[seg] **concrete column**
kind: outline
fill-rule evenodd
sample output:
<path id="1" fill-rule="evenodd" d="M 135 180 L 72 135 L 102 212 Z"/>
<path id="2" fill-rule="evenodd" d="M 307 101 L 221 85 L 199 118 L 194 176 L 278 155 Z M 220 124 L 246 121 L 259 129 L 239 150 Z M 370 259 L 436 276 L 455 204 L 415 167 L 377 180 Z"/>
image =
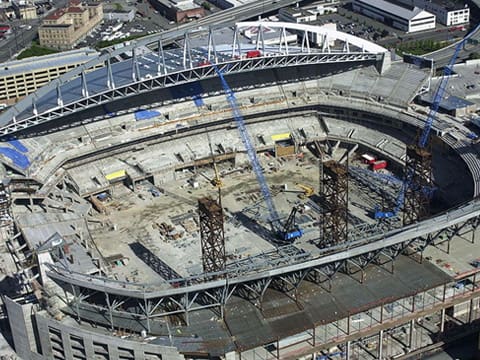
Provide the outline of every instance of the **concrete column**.
<path id="1" fill-rule="evenodd" d="M 441 311 L 441 316 L 440 329 L 440 333 L 443 333 L 444 332 L 445 322 L 445 316 L 446 310 L 444 307 Z"/>
<path id="2" fill-rule="evenodd" d="M 408 347 L 411 351 L 413 348 L 413 338 L 415 330 L 415 321 L 413 318 L 410 322 L 409 330 Z"/>
<path id="3" fill-rule="evenodd" d="M 141 348 L 135 347 L 134 350 L 134 356 L 135 360 L 144 360 L 145 358 L 144 356 L 145 354 L 143 350 Z"/>
<path id="4" fill-rule="evenodd" d="M 62 328 L 61 333 L 62 343 L 64 351 L 65 357 L 67 359 L 73 358 L 71 343 L 69 335 L 69 333 L 63 329 Z"/>
<path id="5" fill-rule="evenodd" d="M 347 341 L 346 343 L 345 352 L 345 357 L 346 355 L 345 359 L 347 360 L 350 360 L 351 348 L 351 341 Z"/>
<path id="6" fill-rule="evenodd" d="M 474 311 L 475 299 L 472 298 L 470 301 L 469 306 L 469 310 L 468 323 L 471 323 L 473 320 Z"/>
<path id="7" fill-rule="evenodd" d="M 93 359 L 94 357 L 93 339 L 91 338 L 84 338 L 84 345 L 86 357 L 88 359 Z"/>
<path id="8" fill-rule="evenodd" d="M 380 330 L 379 335 L 378 353 L 378 358 L 379 360 L 383 359 L 383 330 Z"/>
<path id="9" fill-rule="evenodd" d="M 118 347 L 117 346 L 112 344 L 108 344 L 108 353 L 109 359 L 118 359 L 119 357 L 118 351 Z"/>

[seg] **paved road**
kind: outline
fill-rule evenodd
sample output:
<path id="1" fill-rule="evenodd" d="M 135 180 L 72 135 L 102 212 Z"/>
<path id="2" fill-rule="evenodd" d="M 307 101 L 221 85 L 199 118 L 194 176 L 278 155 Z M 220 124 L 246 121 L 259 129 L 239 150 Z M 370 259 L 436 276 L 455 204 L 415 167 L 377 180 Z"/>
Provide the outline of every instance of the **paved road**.
<path id="1" fill-rule="evenodd" d="M 30 46 L 31 42 L 37 37 L 37 31 L 42 19 L 38 18 L 33 20 L 13 20 L 7 23 L 12 27 L 12 34 L 6 39 L 0 40 L 0 63 L 7 61 L 12 58 L 13 55 L 17 54 L 26 48 Z M 53 11 L 56 8 L 64 8 L 69 0 L 54 0 L 54 7 L 49 12 Z M 28 26 L 32 27 L 29 30 Z"/>
<path id="2" fill-rule="evenodd" d="M 19 52 L 23 49 L 29 46 L 32 41 L 37 35 L 37 29 L 39 22 L 39 20 L 27 22 L 31 26 L 30 30 L 25 24 L 18 22 L 11 23 L 10 26 L 12 26 L 12 32 L 7 39 L 0 40 L 0 62 L 4 62 L 9 60 L 13 55 Z M 21 29 L 20 25 L 24 26 Z"/>
<path id="3" fill-rule="evenodd" d="M 434 59 L 436 66 L 439 67 L 444 66 L 448 64 L 453 54 L 455 47 L 455 45 L 448 47 L 427 55 L 426 56 L 430 58 Z M 470 53 L 475 52 L 480 52 L 480 44 L 476 45 L 472 44 L 466 44 L 463 50 L 459 53 L 457 61 L 458 62 L 462 60 L 466 60 L 470 54 Z M 478 31 L 470 37 L 474 40 L 480 41 L 480 31 Z"/>

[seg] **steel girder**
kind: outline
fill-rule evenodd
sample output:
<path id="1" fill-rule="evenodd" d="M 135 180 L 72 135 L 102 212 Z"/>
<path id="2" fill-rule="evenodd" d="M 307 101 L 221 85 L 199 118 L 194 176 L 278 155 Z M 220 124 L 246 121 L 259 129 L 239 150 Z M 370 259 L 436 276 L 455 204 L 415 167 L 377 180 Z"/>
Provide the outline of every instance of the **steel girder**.
<path id="1" fill-rule="evenodd" d="M 14 118 L 12 122 L 0 129 L 0 134 L 5 135 L 43 123 L 61 118 L 67 115 L 98 106 L 127 97 L 150 92 L 155 90 L 195 81 L 199 81 L 217 76 L 213 66 L 207 65 L 166 74 L 161 74 L 157 77 L 141 79 L 126 85 L 111 88 L 96 94 L 89 93 L 87 97 L 65 104 L 60 100 L 57 107 L 40 113 L 32 108 L 32 113 L 26 117 L 21 119 Z M 263 57 L 247 59 L 240 59 L 218 64 L 218 69 L 224 74 L 240 73 L 244 72 L 287 67 L 291 66 L 345 62 L 370 62 L 379 60 L 379 55 L 370 53 L 300 53 L 279 56 Z M 106 85 L 109 79 L 104 79 Z"/>

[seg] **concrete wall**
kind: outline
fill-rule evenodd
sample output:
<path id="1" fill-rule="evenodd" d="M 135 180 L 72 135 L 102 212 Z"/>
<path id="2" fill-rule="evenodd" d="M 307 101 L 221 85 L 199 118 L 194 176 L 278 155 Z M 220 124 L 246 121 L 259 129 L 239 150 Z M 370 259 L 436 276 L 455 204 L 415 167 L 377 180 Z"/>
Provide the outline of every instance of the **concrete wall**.
<path id="1" fill-rule="evenodd" d="M 31 352 L 36 350 L 36 345 L 31 316 L 32 304 L 21 305 L 9 298 L 5 296 L 4 301 L 13 338 L 15 350 L 18 356 L 23 359 L 30 359 Z"/>
<path id="2" fill-rule="evenodd" d="M 67 359 L 79 358 L 84 357 L 87 359 L 99 359 L 103 358 L 111 360 L 123 359 L 142 360 L 155 359 L 184 360 L 184 357 L 173 347 L 155 345 L 139 341 L 124 339 L 118 336 L 111 336 L 101 332 L 97 329 L 93 332 L 88 331 L 87 327 L 83 328 L 80 326 L 71 326 L 41 315 L 41 314 L 34 315 L 38 325 L 43 358 L 48 359 L 56 355 L 63 356 Z"/>
<path id="3" fill-rule="evenodd" d="M 12 333 L 16 353 L 23 360 L 51 359 L 55 357 L 69 359 L 99 359 L 103 358 L 111 360 L 123 359 L 140 360 L 166 359 L 171 360 L 184 360 L 183 356 L 173 347 L 156 345 L 139 341 L 130 340 L 108 335 L 106 330 L 103 334 L 100 329 L 95 329 L 95 333 L 86 327 L 67 325 L 39 313 L 32 315 L 32 304 L 19 304 L 5 296 L 5 304 Z M 37 339 L 40 344 L 37 350 Z"/>

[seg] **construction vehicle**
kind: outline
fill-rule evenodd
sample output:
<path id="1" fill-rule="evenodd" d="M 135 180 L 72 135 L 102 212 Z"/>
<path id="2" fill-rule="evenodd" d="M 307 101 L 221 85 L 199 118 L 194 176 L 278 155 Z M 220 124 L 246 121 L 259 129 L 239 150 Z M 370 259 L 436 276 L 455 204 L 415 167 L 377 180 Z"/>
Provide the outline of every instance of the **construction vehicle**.
<path id="1" fill-rule="evenodd" d="M 283 241 L 292 241 L 303 236 L 304 232 L 299 227 L 296 223 L 296 214 L 298 210 L 297 206 L 293 207 L 291 212 L 284 225 L 280 232 L 277 234 L 280 239 L 283 239 Z"/>
<path id="2" fill-rule="evenodd" d="M 281 223 L 280 218 L 273 202 L 272 196 L 264 175 L 263 171 L 257 156 L 255 148 L 248 133 L 244 119 L 239 109 L 235 95 L 225 79 L 223 74 L 214 62 L 212 66 L 214 70 L 219 77 L 231 109 L 243 143 L 245 147 L 251 165 L 260 186 L 260 189 L 269 212 L 269 221 L 276 236 L 278 241 L 283 242 L 291 242 L 303 235 L 303 231 L 295 224 L 295 216 L 297 209 L 293 208 L 285 224 Z M 250 53 L 250 57 L 256 57 L 261 55 L 260 51 Z"/>
<path id="3" fill-rule="evenodd" d="M 199 171 L 198 173 L 207 180 L 208 180 L 211 185 L 217 188 L 219 188 L 223 187 L 223 181 L 220 179 L 217 167 L 215 162 L 213 162 L 214 173 L 214 177 L 212 178 L 209 177 L 203 173 Z"/>
<path id="4" fill-rule="evenodd" d="M 310 186 L 304 184 L 298 183 L 295 185 L 303 190 L 303 194 L 298 195 L 301 199 L 305 199 L 311 197 L 314 193 L 314 188 Z"/>
<path id="5" fill-rule="evenodd" d="M 299 183 L 296 183 L 296 186 L 303 190 L 288 190 L 285 184 L 285 188 L 281 190 L 284 192 L 299 193 L 298 197 L 301 199 L 305 199 L 311 197 L 314 193 L 314 188 L 308 185 L 303 184 Z"/>
<path id="6" fill-rule="evenodd" d="M 428 143 L 432 126 L 437 114 L 440 104 L 442 100 L 449 80 L 449 76 L 453 73 L 453 68 L 460 52 L 464 46 L 469 40 L 480 28 L 480 23 L 456 45 L 452 56 L 449 61 L 448 65 L 444 68 L 442 76 L 433 98 L 433 101 L 430 107 L 424 127 L 416 145 L 417 147 L 421 149 L 425 148 Z M 396 216 L 398 212 L 403 206 L 405 192 L 409 188 L 415 188 L 415 184 L 412 184 L 414 175 L 413 170 L 406 174 L 406 175 L 396 202 L 395 208 L 391 211 L 383 212 L 376 208 L 375 215 L 375 219 L 383 219 Z M 421 191 L 428 192 L 431 197 L 432 189 L 417 188 L 416 191 Z"/>

